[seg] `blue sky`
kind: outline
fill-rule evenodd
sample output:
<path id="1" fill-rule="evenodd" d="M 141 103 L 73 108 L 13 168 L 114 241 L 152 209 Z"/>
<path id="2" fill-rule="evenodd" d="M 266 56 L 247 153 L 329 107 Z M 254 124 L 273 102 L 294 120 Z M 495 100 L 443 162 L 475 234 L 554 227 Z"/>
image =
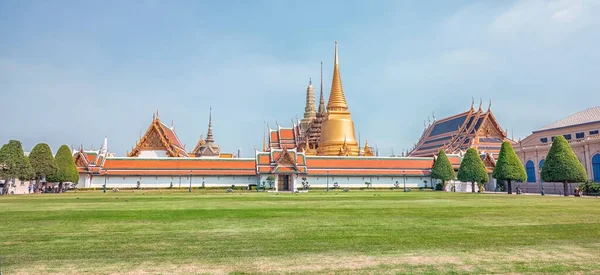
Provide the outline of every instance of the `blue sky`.
<path id="1" fill-rule="evenodd" d="M 503 127 L 517 138 L 523 138 L 534 130 L 577 111 L 598 105 L 600 101 L 600 51 L 600 1 L 551 1 L 170 1 L 0 1 L 0 102 L 4 103 L 0 144 L 12 139 L 21 140 L 27 152 L 38 142 L 48 142 L 55 151 L 62 144 L 99 148 L 105 135 L 109 140 L 109 150 L 121 156 L 132 147 L 149 125 L 156 110 L 167 125 L 173 121 L 180 139 L 191 151 L 201 133 L 206 133 L 209 105 L 213 110 L 213 128 L 216 141 L 225 152 L 235 152 L 240 147 L 247 158 L 252 155 L 253 146 L 261 147 L 264 122 L 289 126 L 293 117 L 302 117 L 308 79 L 318 80 L 321 59 L 324 63 L 324 88 L 328 95 L 331 81 L 334 41 L 339 41 L 340 64 L 343 86 L 357 132 L 384 155 L 410 148 L 421 136 L 424 120 L 434 112 L 438 119 L 468 110 L 472 97 L 483 99 L 486 109 L 488 99 L 492 99 L 492 110 Z"/>

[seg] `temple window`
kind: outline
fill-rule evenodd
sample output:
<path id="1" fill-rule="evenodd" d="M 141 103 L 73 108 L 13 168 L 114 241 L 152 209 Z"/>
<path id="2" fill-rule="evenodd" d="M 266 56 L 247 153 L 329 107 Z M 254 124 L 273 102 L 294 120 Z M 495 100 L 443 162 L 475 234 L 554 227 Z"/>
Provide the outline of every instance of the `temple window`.
<path id="1" fill-rule="evenodd" d="M 567 134 L 563 135 L 565 137 L 565 139 L 569 140 L 573 139 L 572 138 L 571 134 Z"/>
<path id="2" fill-rule="evenodd" d="M 591 135 L 594 135 L 599 134 L 599 130 L 592 130 L 594 131 L 589 131 L 590 136 Z"/>
<path id="3" fill-rule="evenodd" d="M 544 138 L 540 138 L 540 142 L 545 143 L 549 142 L 548 141 L 548 138 L 546 137 L 542 137 Z"/>
<path id="4" fill-rule="evenodd" d="M 551 138 L 551 141 L 554 141 L 555 137 L 553 135 Z"/>
<path id="5" fill-rule="evenodd" d="M 583 132 L 578 132 L 580 133 L 576 133 L 576 137 L 577 139 L 581 139 L 585 137 L 585 133 Z"/>

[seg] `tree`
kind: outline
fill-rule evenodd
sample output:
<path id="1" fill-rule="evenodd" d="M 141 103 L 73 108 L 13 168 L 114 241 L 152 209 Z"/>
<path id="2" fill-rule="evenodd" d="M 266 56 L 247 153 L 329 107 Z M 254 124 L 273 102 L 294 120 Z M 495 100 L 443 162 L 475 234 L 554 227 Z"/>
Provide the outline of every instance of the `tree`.
<path id="1" fill-rule="evenodd" d="M 564 196 L 568 196 L 568 183 L 579 182 L 585 182 L 587 177 L 585 169 L 580 162 L 565 138 L 562 136 L 557 136 L 552 143 L 551 149 L 550 150 L 546 157 L 541 174 L 542 179 L 546 182 L 562 182 L 564 187 Z"/>
<path id="2" fill-rule="evenodd" d="M 30 166 L 25 155 L 23 151 L 21 142 L 16 140 L 10 140 L 8 144 L 3 145 L 0 149 L 0 178 L 5 179 L 5 187 L 12 183 L 14 179 L 22 179 L 26 178 L 31 171 Z M 8 188 L 5 189 L 8 191 Z"/>
<path id="3" fill-rule="evenodd" d="M 19 178 L 23 184 L 25 180 L 30 180 L 34 179 L 35 175 L 32 165 L 31 165 L 29 157 L 26 156 L 24 159 L 24 162 L 22 163 L 21 174 L 19 177 Z"/>
<path id="4" fill-rule="evenodd" d="M 453 180 L 457 177 L 456 176 L 454 169 L 447 156 L 443 149 L 440 149 L 437 158 L 431 171 L 431 178 L 438 179 L 442 181 L 442 190 L 446 191 L 446 181 Z"/>
<path id="5" fill-rule="evenodd" d="M 273 175 L 269 175 L 266 179 L 266 180 L 269 185 L 269 189 L 272 189 L 273 187 L 273 185 L 275 181 L 275 177 Z"/>
<path id="6" fill-rule="evenodd" d="M 55 159 L 56 160 L 57 172 L 51 178 L 51 182 L 59 182 L 59 192 L 62 192 L 63 184 L 66 182 L 78 183 L 79 179 L 79 174 L 72 155 L 70 148 L 66 145 L 62 145 L 57 152 Z"/>
<path id="7" fill-rule="evenodd" d="M 496 180 L 506 181 L 507 183 L 508 194 L 512 194 L 512 189 L 511 182 L 514 181 L 522 181 L 522 182 L 527 180 L 527 175 L 524 167 L 520 160 L 516 154 L 512 146 L 509 142 L 505 141 L 502 144 L 498 159 L 492 175 Z"/>
<path id="8" fill-rule="evenodd" d="M 48 144 L 44 143 L 39 143 L 34 147 L 29 155 L 30 162 L 33 168 L 36 181 L 36 185 L 39 185 L 39 181 L 43 178 L 50 178 L 57 172 L 57 168 L 55 160 L 51 150 Z"/>
<path id="9" fill-rule="evenodd" d="M 471 182 L 472 186 L 472 191 L 474 194 L 475 182 L 484 183 L 489 181 L 489 179 L 485 165 L 475 149 L 469 148 L 466 153 L 461 162 L 457 177 L 459 181 L 466 182 Z"/>

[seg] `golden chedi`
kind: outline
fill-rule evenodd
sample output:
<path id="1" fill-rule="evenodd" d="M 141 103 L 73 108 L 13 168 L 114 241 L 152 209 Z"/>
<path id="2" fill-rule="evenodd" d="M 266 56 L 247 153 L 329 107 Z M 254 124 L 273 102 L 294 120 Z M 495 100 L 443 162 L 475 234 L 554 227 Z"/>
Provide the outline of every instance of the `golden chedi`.
<path id="1" fill-rule="evenodd" d="M 337 41 L 335 43 L 334 69 L 331 89 L 329 99 L 327 106 L 327 116 L 322 125 L 321 134 L 317 155 L 336 156 L 358 156 L 359 151 L 359 147 L 355 137 L 354 124 L 350 114 L 343 90 L 339 69 Z"/>

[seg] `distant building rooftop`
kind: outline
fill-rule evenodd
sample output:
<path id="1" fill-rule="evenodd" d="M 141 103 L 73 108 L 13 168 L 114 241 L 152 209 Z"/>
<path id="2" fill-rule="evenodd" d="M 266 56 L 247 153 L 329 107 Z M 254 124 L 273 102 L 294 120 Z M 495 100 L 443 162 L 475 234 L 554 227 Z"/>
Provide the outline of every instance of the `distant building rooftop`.
<path id="1" fill-rule="evenodd" d="M 533 132 L 537 132 L 566 127 L 584 124 L 595 122 L 600 122 L 600 106 L 597 106 L 583 110 L 567 117 L 547 125 Z"/>

